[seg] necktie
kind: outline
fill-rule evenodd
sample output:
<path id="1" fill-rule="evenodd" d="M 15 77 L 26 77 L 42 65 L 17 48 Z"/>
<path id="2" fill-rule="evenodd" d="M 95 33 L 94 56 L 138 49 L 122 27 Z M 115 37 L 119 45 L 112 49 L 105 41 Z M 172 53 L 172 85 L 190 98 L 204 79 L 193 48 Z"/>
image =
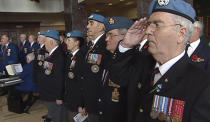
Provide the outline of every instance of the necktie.
<path id="1" fill-rule="evenodd" d="M 187 54 L 188 48 L 191 46 L 189 45 L 191 44 L 187 43 L 185 50 Z"/>
<path id="2" fill-rule="evenodd" d="M 155 84 L 154 79 L 156 74 L 160 73 L 159 68 L 158 67 L 154 69 L 151 76 L 151 86 L 153 86 Z"/>

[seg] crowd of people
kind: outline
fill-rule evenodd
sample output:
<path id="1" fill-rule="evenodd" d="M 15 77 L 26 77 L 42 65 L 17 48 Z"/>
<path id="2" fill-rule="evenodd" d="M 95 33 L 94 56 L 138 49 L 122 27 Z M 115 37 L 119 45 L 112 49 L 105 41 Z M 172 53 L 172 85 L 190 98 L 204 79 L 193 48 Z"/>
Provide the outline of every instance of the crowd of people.
<path id="1" fill-rule="evenodd" d="M 20 35 L 21 44 L 19 48 L 11 42 L 8 35 L 4 34 L 1 37 L 0 68 L 1 74 L 5 74 L 5 66 L 9 64 L 21 63 L 23 66 L 23 71 L 19 76 L 25 81 L 14 88 L 23 93 L 35 93 L 45 104 L 48 110 L 48 114 L 44 118 L 44 122 L 81 122 L 82 118 L 86 122 L 159 122 L 163 121 L 170 122 L 206 122 L 210 121 L 210 79 L 209 75 L 210 71 L 210 47 L 204 43 L 200 38 L 203 33 L 203 25 L 200 21 L 196 19 L 196 14 L 194 8 L 189 4 L 182 0 L 153 0 L 150 6 L 149 14 L 149 18 L 142 18 L 134 22 L 133 20 L 125 17 L 107 17 L 97 14 L 93 14 L 88 17 L 87 34 L 86 38 L 81 30 L 74 30 L 66 33 L 65 38 L 62 37 L 57 30 L 39 31 L 37 41 L 34 35 L 29 35 L 27 41 L 25 33 Z"/>

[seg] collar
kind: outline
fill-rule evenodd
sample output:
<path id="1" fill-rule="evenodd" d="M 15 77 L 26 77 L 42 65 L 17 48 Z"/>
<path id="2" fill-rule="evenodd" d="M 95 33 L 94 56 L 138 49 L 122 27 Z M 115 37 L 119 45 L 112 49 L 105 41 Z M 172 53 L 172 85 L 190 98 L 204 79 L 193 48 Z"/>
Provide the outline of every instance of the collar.
<path id="1" fill-rule="evenodd" d="M 184 56 L 185 52 L 184 50 L 181 54 L 172 59 L 168 61 L 162 65 L 161 66 L 157 63 L 156 62 L 155 68 L 159 67 L 160 74 L 163 76 L 176 62 Z"/>
<path id="2" fill-rule="evenodd" d="M 51 50 L 49 54 L 49 56 L 59 47 L 57 46 Z"/>
<path id="3" fill-rule="evenodd" d="M 45 45 L 43 44 L 39 47 L 41 48 Z"/>
<path id="4" fill-rule="evenodd" d="M 22 44 L 24 45 L 26 43 L 26 39 L 25 42 L 24 40 Z"/>
<path id="5" fill-rule="evenodd" d="M 33 46 L 34 42 L 32 42 L 30 43 L 31 47 Z"/>
<path id="6" fill-rule="evenodd" d="M 5 47 L 7 48 L 9 44 L 9 41 L 6 45 L 5 43 Z"/>
<path id="7" fill-rule="evenodd" d="M 196 41 L 191 43 L 189 47 L 188 48 L 187 53 L 189 57 L 191 56 L 200 43 L 200 39 L 199 39 Z"/>
<path id="8" fill-rule="evenodd" d="M 73 55 L 72 57 L 75 56 L 75 55 L 79 50 L 78 48 L 76 51 L 72 52 L 72 56 Z"/>
<path id="9" fill-rule="evenodd" d="M 148 40 L 149 39 L 144 39 L 146 40 L 143 40 L 140 44 L 139 50 L 143 49 L 142 48 Z"/>
<path id="10" fill-rule="evenodd" d="M 102 33 L 100 36 L 99 36 L 94 40 L 92 40 L 93 46 L 94 46 L 103 35 Z"/>

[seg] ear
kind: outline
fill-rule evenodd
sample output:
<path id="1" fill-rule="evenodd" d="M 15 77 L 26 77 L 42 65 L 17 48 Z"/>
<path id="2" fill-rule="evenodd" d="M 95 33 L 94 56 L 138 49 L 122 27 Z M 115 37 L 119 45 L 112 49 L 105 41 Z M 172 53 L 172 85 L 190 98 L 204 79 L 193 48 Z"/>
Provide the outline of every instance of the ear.
<path id="1" fill-rule="evenodd" d="M 187 34 L 187 30 L 188 31 L 186 27 L 180 27 L 180 29 L 178 35 L 179 38 L 178 43 L 183 43 L 183 42 L 186 38 Z"/>

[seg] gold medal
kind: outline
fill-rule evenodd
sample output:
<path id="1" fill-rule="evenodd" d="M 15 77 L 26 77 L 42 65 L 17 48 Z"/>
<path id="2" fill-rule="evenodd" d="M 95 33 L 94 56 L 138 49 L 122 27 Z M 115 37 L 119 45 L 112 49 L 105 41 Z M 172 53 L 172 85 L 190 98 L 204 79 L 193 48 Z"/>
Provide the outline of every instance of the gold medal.
<path id="1" fill-rule="evenodd" d="M 72 79 L 74 78 L 74 73 L 73 72 L 69 72 L 68 75 L 69 78 Z"/>
<path id="2" fill-rule="evenodd" d="M 41 66 L 42 66 L 43 62 L 42 64 L 42 61 L 39 61 L 38 65 Z"/>
<path id="3" fill-rule="evenodd" d="M 47 69 L 46 68 L 45 73 L 46 75 L 50 75 L 51 74 L 51 70 Z"/>
<path id="4" fill-rule="evenodd" d="M 163 112 L 160 112 L 158 118 L 158 119 L 162 121 L 165 120 L 165 116 Z"/>
<path id="5" fill-rule="evenodd" d="M 114 88 L 114 91 L 112 93 L 112 101 L 115 102 L 119 102 L 119 99 L 120 95 L 118 89 L 119 88 Z"/>
<path id="6" fill-rule="evenodd" d="M 91 65 L 91 70 L 93 73 L 97 73 L 99 70 L 99 66 L 97 65 L 93 65 L 92 67 Z"/>

